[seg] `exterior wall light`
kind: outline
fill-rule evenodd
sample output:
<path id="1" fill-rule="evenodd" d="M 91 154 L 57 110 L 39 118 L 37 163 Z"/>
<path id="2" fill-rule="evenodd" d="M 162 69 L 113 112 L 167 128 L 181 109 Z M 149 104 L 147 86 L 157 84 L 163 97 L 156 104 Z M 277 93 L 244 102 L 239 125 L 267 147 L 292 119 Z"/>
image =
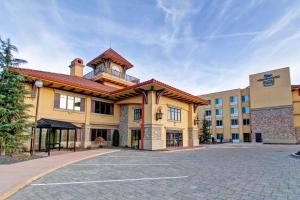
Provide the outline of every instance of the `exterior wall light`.
<path id="1" fill-rule="evenodd" d="M 156 120 L 158 120 L 162 119 L 163 113 L 161 111 L 161 107 L 159 107 L 158 111 L 156 113 Z"/>
<path id="2" fill-rule="evenodd" d="M 198 115 L 194 120 L 194 125 L 198 125 L 200 122 L 200 118 L 199 120 Z"/>
<path id="3" fill-rule="evenodd" d="M 43 81 L 41 80 L 37 80 L 35 81 L 35 85 L 38 89 L 39 88 L 43 87 Z"/>

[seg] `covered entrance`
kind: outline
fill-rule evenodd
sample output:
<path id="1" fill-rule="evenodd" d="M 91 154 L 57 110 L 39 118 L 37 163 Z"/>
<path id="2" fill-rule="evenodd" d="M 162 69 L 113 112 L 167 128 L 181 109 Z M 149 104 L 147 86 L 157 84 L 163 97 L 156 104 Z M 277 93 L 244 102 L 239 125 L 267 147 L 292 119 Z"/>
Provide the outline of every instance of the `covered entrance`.
<path id="1" fill-rule="evenodd" d="M 139 149 L 140 147 L 140 143 L 139 145 L 141 138 L 141 133 L 140 129 L 135 129 L 137 130 L 131 130 L 131 147 L 134 148 Z"/>
<path id="2" fill-rule="evenodd" d="M 43 151 L 48 152 L 48 155 L 50 155 L 50 150 L 54 149 L 58 149 L 59 151 L 62 149 L 70 149 L 74 151 L 76 150 L 77 132 L 80 128 L 73 124 L 69 122 L 47 119 L 43 118 L 37 121 L 37 130 L 35 140 L 35 148 L 33 148 L 37 151 Z"/>
<path id="3" fill-rule="evenodd" d="M 251 142 L 251 138 L 250 133 L 243 133 L 244 142 Z"/>
<path id="4" fill-rule="evenodd" d="M 262 141 L 262 137 L 261 133 L 255 133 L 255 139 L 257 143 L 261 143 Z"/>
<path id="5" fill-rule="evenodd" d="M 166 145 L 167 149 L 169 147 L 182 147 L 183 145 L 183 136 L 182 131 L 177 131 L 171 130 L 173 131 L 167 131 L 166 134 Z"/>

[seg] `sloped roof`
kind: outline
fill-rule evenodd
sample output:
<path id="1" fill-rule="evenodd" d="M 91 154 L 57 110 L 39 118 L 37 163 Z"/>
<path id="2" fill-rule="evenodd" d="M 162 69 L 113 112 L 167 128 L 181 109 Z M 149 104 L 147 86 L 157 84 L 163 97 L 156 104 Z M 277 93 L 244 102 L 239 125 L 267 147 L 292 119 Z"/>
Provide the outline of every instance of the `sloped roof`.
<path id="1" fill-rule="evenodd" d="M 41 119 L 37 121 L 37 127 L 40 128 L 55 128 L 70 129 L 74 129 L 81 128 L 69 122 L 55 120 L 43 118 L 41 118 Z"/>
<path id="2" fill-rule="evenodd" d="M 24 76 L 28 76 L 30 77 L 53 82 L 63 84 L 67 86 L 74 86 L 82 89 L 86 89 L 94 92 L 103 93 L 108 93 L 117 89 L 107 86 L 97 82 L 85 79 L 81 77 L 63 74 L 50 72 L 35 70 L 23 68 L 11 68 L 12 70 L 24 75 Z"/>
<path id="3" fill-rule="evenodd" d="M 135 90 L 139 89 L 155 87 L 157 88 L 166 90 L 169 94 L 163 94 L 169 96 L 172 98 L 176 98 L 180 100 L 186 101 L 191 103 L 208 104 L 208 101 L 202 98 L 193 95 L 183 91 L 161 82 L 154 79 L 139 83 L 132 86 L 126 87 L 122 89 L 118 89 L 104 85 L 100 83 L 85 79 L 80 77 L 63 74 L 42 71 L 22 68 L 11 68 L 12 70 L 25 76 L 50 82 L 57 83 L 62 85 L 90 91 L 95 93 L 102 94 L 106 95 L 114 99 L 120 99 L 118 98 L 124 94 L 122 93 L 130 93 L 135 95 L 139 94 Z"/>
<path id="4" fill-rule="evenodd" d="M 123 57 L 114 50 L 111 48 L 110 48 L 92 60 L 87 63 L 87 67 L 88 66 L 92 67 L 97 64 L 103 59 L 110 59 L 118 64 L 125 66 L 128 68 L 132 68 L 134 66 L 130 62 Z"/>

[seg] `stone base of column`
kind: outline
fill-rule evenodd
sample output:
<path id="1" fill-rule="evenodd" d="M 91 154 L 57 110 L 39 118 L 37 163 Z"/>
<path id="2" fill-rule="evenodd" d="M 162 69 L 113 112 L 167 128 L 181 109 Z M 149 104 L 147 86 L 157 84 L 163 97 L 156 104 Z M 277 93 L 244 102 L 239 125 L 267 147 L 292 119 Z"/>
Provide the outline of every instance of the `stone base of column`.
<path id="1" fill-rule="evenodd" d="M 90 132 L 90 125 L 87 125 L 83 126 L 83 127 L 81 131 L 82 131 L 82 136 L 81 147 L 86 148 L 91 145 L 90 137 L 91 139 Z"/>
<path id="2" fill-rule="evenodd" d="M 199 145 L 198 129 L 196 128 L 188 128 L 188 141 L 189 147 L 194 147 L 199 146 Z"/>
<path id="3" fill-rule="evenodd" d="M 145 123 L 144 144 L 144 149 L 147 150 L 159 150 L 164 149 L 166 148 L 163 143 L 162 138 L 162 125 L 147 124 L 147 126 Z"/>

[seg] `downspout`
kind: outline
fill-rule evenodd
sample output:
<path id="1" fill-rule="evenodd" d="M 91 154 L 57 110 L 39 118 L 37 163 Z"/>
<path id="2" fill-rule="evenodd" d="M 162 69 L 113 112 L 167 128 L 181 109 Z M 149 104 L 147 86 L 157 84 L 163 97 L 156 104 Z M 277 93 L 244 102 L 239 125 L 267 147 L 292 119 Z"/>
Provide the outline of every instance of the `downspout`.
<path id="1" fill-rule="evenodd" d="M 145 105 L 145 101 L 144 97 L 145 98 L 143 94 L 142 97 L 142 111 L 141 115 L 142 113 L 141 120 L 141 149 L 144 149 L 144 115 L 145 107 L 144 109 Z"/>

